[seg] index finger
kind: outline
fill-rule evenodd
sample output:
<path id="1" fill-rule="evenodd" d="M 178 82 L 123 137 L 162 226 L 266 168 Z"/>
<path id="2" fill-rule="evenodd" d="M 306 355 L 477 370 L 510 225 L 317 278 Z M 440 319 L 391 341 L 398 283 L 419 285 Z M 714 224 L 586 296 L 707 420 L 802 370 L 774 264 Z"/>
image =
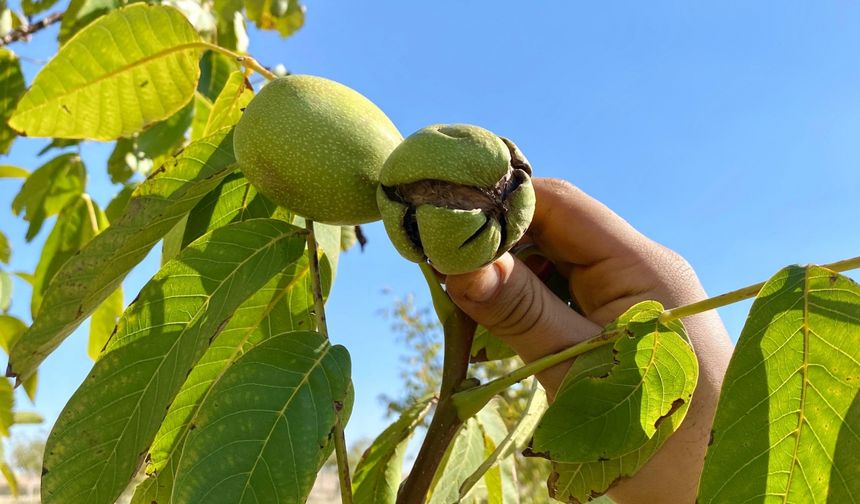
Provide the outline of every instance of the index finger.
<path id="1" fill-rule="evenodd" d="M 568 182 L 560 179 L 534 178 L 533 182 L 536 194 L 536 205 L 533 219 L 525 237 L 533 243 L 557 265 L 586 266 L 635 250 L 636 246 L 644 238 L 631 225 L 607 207 Z"/>

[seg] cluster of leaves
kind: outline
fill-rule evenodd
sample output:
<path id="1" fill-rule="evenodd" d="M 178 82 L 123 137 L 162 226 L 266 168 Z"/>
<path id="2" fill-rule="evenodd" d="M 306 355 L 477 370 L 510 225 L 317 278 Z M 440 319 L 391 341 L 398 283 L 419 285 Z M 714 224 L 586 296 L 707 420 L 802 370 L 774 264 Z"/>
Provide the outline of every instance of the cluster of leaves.
<path id="1" fill-rule="evenodd" d="M 312 283 L 318 274 L 324 296 L 332 286 L 341 247 L 355 240 L 351 230 L 308 222 L 259 195 L 237 169 L 232 146 L 232 129 L 254 92 L 248 79 L 254 60 L 242 59 L 245 19 L 287 35 L 302 25 L 303 10 L 295 1 L 199 3 L 190 0 L 130 5 L 73 0 L 60 28 L 61 48 L 26 90 L 15 55 L 4 52 L 0 80 L 8 91 L 0 102 L 7 125 L 0 138 L 6 150 L 17 134 L 54 139 L 45 151 L 74 148 L 79 140 L 116 141 L 107 172 L 123 189 L 103 211 L 86 194 L 86 170 L 77 152 L 64 150 L 32 172 L 3 166 L 3 176 L 26 177 L 12 210 L 30 223 L 26 239 L 32 239 L 49 219 L 57 216 L 34 274 L 24 275 L 33 286 L 32 326 L 4 314 L 2 339 L 10 356 L 9 374 L 32 388 L 39 364 L 89 316 L 93 320 L 89 346 L 95 366 L 62 412 L 48 440 L 43 468 L 42 502 L 111 504 L 144 467 L 147 477 L 134 491 L 133 502 L 303 502 L 332 449 L 335 424 L 348 419 L 353 400 L 349 354 L 320 333 Z M 515 455 L 522 451 L 551 460 L 550 493 L 565 502 L 587 502 L 638 471 L 678 427 L 688 410 L 698 375 L 697 360 L 680 321 L 663 319 L 663 306 L 643 301 L 607 327 L 574 362 L 552 405 L 535 385 L 513 416 L 495 396 L 517 380 L 519 370 L 476 368 L 474 375 L 490 382 L 453 394 L 462 423 L 434 472 L 429 502 L 519 502 Z M 860 449 L 860 345 L 860 288 L 844 277 L 819 267 L 790 267 L 779 273 L 761 289 L 727 374 L 699 496 L 701 502 L 752 501 L 774 494 L 787 500 L 814 501 L 824 495 L 849 503 L 860 490 L 855 457 Z M 355 502 L 395 502 L 407 442 L 432 408 L 434 397 L 416 394 L 397 405 L 400 417 L 370 445 L 356 468 L 353 489 Z M 163 266 L 123 310 L 122 279 L 161 241 Z M 512 354 L 485 330 L 477 331 L 472 359 L 496 361 Z M 321 270 L 314 271 L 308 243 L 312 228 L 322 251 Z M 0 309 L 8 310 L 10 276 L 0 274 Z M 0 427 L 12 425 L 11 384 L 7 380 L 9 409 L 0 408 Z M 5 235 L 0 242 L 0 261 L 10 260 Z M 439 366 L 430 362 L 426 382 Z"/>

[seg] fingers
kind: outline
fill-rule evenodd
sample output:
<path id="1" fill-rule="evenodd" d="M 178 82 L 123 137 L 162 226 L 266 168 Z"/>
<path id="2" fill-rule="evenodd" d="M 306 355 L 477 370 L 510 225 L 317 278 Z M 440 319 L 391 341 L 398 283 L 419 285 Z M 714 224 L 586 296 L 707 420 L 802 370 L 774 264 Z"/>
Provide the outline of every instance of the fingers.
<path id="1" fill-rule="evenodd" d="M 632 226 L 604 205 L 569 183 L 558 179 L 537 178 L 533 180 L 536 193 L 536 203 L 535 214 L 527 234 L 527 240 L 534 242 L 542 251 L 562 268 L 566 265 L 587 266 L 637 249 L 644 239 Z"/>
<path id="2" fill-rule="evenodd" d="M 448 275 L 446 282 L 447 290 L 453 301 L 471 317 L 509 345 L 527 362 L 561 350 L 595 335 L 600 331 L 600 327 L 576 313 L 550 291 L 524 263 L 505 253 L 500 259 L 478 271 L 461 275 Z M 570 364 L 557 366 L 537 375 L 552 397 Z"/>

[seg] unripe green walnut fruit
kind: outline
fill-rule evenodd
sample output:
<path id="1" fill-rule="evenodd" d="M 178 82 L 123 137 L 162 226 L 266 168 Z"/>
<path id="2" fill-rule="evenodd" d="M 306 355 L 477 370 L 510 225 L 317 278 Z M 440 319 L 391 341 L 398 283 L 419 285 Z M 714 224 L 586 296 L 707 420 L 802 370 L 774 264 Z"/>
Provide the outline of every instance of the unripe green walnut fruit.
<path id="1" fill-rule="evenodd" d="M 241 170 L 257 190 L 279 205 L 317 221 L 331 224 L 352 225 L 378 220 L 380 215 L 375 198 L 381 168 L 386 158 L 403 138 L 384 113 L 364 96 L 346 86 L 324 78 L 302 75 L 291 75 L 273 80 L 260 91 L 247 106 L 234 131 L 234 151 Z"/>
<path id="2" fill-rule="evenodd" d="M 399 252 L 407 259 L 417 262 L 428 260 L 442 274 L 459 274 L 475 270 L 497 258 L 520 239 L 530 223 L 534 212 L 535 196 L 531 180 L 531 167 L 517 147 L 510 141 L 482 128 L 469 125 L 433 125 L 420 130 L 407 138 L 388 157 L 381 172 L 377 200 L 388 235 Z"/>

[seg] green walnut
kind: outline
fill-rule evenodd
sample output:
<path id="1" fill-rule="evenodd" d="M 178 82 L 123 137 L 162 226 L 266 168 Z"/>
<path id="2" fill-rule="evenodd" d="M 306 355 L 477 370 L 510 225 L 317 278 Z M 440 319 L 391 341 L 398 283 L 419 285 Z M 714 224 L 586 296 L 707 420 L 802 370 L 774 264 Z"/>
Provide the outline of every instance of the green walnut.
<path id="1" fill-rule="evenodd" d="M 352 225 L 378 220 L 380 215 L 375 198 L 381 168 L 386 158 L 403 138 L 391 121 L 375 104 L 353 89 L 328 79 L 304 75 L 291 75 L 273 80 L 260 91 L 247 106 L 234 131 L 234 146 L 235 156 L 243 173 L 260 192 L 279 205 L 311 219 L 329 224 Z"/>
<path id="2" fill-rule="evenodd" d="M 499 257 L 520 239 L 530 223 L 534 212 L 535 196 L 531 180 L 531 167 L 514 143 L 480 127 L 468 125 L 433 125 L 420 130 L 407 138 L 390 154 L 382 169 L 377 200 L 388 235 L 400 254 L 414 262 L 428 261 L 442 274 L 459 274 L 475 270 Z"/>

